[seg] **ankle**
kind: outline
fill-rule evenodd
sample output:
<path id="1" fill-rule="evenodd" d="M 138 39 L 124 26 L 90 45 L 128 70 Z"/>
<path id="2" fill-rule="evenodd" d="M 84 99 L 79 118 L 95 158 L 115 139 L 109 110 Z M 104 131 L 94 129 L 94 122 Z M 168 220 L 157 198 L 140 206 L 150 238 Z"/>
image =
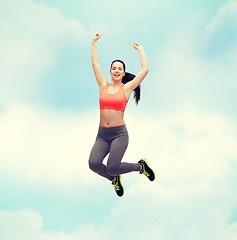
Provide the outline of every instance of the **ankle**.
<path id="1" fill-rule="evenodd" d="M 139 172 L 141 173 L 143 171 L 143 167 L 141 163 L 140 165 L 140 169 Z"/>

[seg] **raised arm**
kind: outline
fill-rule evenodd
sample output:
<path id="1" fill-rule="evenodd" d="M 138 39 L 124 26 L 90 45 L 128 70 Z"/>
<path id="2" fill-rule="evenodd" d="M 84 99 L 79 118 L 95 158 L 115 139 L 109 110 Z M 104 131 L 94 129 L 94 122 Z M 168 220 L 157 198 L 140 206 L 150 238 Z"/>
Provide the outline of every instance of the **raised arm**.
<path id="1" fill-rule="evenodd" d="M 141 69 L 140 71 L 133 80 L 127 83 L 126 84 L 126 88 L 127 88 L 132 92 L 143 80 L 147 74 L 148 74 L 149 70 L 147 59 L 143 48 L 141 44 L 135 43 L 132 44 L 135 49 L 138 50 L 140 57 L 141 65 Z"/>
<path id="2" fill-rule="evenodd" d="M 101 38 L 101 34 L 97 33 L 93 39 L 92 39 L 91 56 L 91 60 L 95 77 L 100 88 L 102 90 L 104 86 L 108 83 L 106 79 L 104 77 L 101 71 L 99 64 L 99 58 L 98 58 L 96 42 Z"/>

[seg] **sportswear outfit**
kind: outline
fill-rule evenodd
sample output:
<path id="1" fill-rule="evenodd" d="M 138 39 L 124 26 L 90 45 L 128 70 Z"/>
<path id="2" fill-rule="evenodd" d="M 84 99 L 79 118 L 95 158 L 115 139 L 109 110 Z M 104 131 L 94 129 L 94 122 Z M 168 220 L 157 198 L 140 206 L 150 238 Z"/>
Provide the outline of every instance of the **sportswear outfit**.
<path id="1" fill-rule="evenodd" d="M 128 145 L 129 138 L 127 130 L 126 125 L 120 125 L 122 126 L 110 127 L 99 127 L 98 133 L 94 144 L 90 154 L 89 161 L 89 166 L 91 170 L 104 177 L 111 181 L 113 181 L 116 176 L 116 180 L 113 184 L 118 195 L 121 196 L 123 195 L 123 188 L 120 181 L 120 175 L 126 173 L 136 171 L 140 171 L 142 174 L 141 167 L 145 170 L 141 163 L 131 163 L 121 162 Z M 124 112 L 128 101 L 125 95 L 124 88 L 125 87 L 121 84 L 118 92 L 114 94 L 109 94 L 108 92 L 109 84 L 107 84 L 101 92 L 99 99 L 100 109 L 112 109 L 122 111 Z M 109 152 L 108 162 L 107 160 L 107 166 L 102 163 L 104 159 Z"/>

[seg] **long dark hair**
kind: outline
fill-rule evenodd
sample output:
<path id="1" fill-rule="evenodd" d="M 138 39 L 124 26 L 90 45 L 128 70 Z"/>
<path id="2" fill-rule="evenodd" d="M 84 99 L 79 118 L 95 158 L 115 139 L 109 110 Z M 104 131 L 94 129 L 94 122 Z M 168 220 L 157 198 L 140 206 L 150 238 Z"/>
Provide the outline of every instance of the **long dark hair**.
<path id="1" fill-rule="evenodd" d="M 125 84 L 130 81 L 134 79 L 136 76 L 133 74 L 129 73 L 125 71 L 126 70 L 125 63 L 121 60 L 115 60 L 111 63 L 110 70 L 111 71 L 112 66 L 114 62 L 118 62 L 122 63 L 124 70 L 125 74 L 125 75 L 122 79 L 122 83 Z M 137 105 L 140 99 L 140 96 L 141 92 L 140 83 L 138 87 L 137 87 L 133 90 L 134 94 L 133 98 L 134 98 L 136 103 Z"/>

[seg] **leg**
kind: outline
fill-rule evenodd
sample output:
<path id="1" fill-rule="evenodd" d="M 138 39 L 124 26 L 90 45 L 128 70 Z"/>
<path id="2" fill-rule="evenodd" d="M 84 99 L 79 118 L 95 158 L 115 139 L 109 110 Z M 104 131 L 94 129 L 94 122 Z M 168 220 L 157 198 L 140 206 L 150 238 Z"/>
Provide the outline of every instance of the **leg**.
<path id="1" fill-rule="evenodd" d="M 115 178 L 114 177 L 108 174 L 107 171 L 106 166 L 103 164 L 102 163 L 107 154 L 108 154 L 110 146 L 109 145 L 106 141 L 101 138 L 99 138 L 97 137 L 96 141 L 91 151 L 89 159 L 89 166 L 91 170 L 104 177 L 111 181 Z"/>
<path id="2" fill-rule="evenodd" d="M 128 173 L 134 171 L 140 171 L 141 168 L 139 163 L 130 163 L 122 162 L 121 164 L 122 157 L 123 157 L 128 145 L 128 136 L 120 136 L 112 141 L 110 148 L 110 152 L 107 164 L 107 170 L 108 174 L 112 176 L 116 176 L 121 174 Z"/>

